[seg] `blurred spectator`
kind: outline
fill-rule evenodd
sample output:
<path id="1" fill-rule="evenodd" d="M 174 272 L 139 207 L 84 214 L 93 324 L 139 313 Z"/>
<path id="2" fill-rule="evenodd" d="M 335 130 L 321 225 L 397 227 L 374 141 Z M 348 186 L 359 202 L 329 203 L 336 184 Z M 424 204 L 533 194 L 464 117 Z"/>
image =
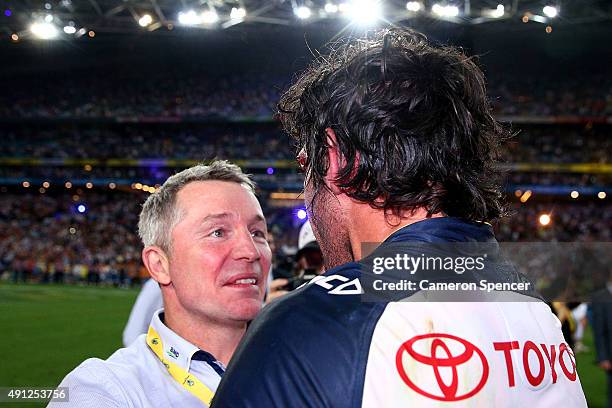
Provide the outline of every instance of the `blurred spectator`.
<path id="1" fill-rule="evenodd" d="M 612 407 L 612 284 L 608 282 L 607 287 L 595 293 L 592 298 L 592 321 L 597 357 L 598 366 L 606 372 L 607 382 L 607 406 Z"/>
<path id="2" fill-rule="evenodd" d="M 123 345 L 127 348 L 139 335 L 147 333 L 148 328 L 152 317 L 155 312 L 163 307 L 163 303 L 161 291 L 158 283 L 153 279 L 149 278 L 143 285 L 141 290 L 133 306 L 129 316 L 128 321 L 124 329 L 122 337 Z"/>

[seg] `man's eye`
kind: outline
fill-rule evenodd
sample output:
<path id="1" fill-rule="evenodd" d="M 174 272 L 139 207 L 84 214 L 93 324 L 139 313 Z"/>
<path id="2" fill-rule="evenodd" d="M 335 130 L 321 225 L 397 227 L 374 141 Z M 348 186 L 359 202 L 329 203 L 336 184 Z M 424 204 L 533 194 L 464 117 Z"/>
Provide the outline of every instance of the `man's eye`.
<path id="1" fill-rule="evenodd" d="M 266 233 L 260 230 L 255 230 L 257 231 L 253 231 L 252 234 L 253 237 L 262 238 L 266 238 Z"/>
<path id="2" fill-rule="evenodd" d="M 223 237 L 225 235 L 223 230 L 221 229 L 215 229 L 210 235 L 217 238 Z"/>

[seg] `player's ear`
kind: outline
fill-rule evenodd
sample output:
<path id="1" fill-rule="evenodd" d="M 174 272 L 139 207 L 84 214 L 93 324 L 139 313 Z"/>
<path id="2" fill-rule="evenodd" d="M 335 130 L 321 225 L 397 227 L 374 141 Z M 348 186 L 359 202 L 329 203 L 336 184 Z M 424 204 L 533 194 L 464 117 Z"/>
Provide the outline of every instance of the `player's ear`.
<path id="1" fill-rule="evenodd" d="M 343 158 L 338 145 L 336 134 L 332 128 L 325 128 L 326 135 L 326 139 L 328 155 L 328 161 L 329 165 L 325 180 L 326 183 L 332 192 L 337 195 L 342 193 L 341 189 L 336 185 L 338 179 L 339 171 L 343 166 Z"/>
<path id="2" fill-rule="evenodd" d="M 346 166 L 346 161 L 340 149 L 335 132 L 332 128 L 326 128 L 326 141 L 328 149 L 328 158 L 329 164 L 328 171 L 325 178 L 326 183 L 333 193 L 337 195 L 345 192 L 337 186 L 338 177 L 342 168 Z M 351 172 L 351 176 L 357 173 L 357 169 L 359 161 L 359 153 L 357 153 L 354 167 Z"/>
<path id="3" fill-rule="evenodd" d="M 142 251 L 142 259 L 145 266 L 153 279 L 161 285 L 167 285 L 171 283 L 171 277 L 169 271 L 169 264 L 168 257 L 164 250 L 156 246 L 147 246 Z"/>

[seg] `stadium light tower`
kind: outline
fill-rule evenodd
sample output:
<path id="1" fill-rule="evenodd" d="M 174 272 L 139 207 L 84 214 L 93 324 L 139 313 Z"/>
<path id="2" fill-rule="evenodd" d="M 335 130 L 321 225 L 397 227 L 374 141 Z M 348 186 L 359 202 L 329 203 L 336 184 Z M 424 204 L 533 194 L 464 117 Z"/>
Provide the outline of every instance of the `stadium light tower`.
<path id="1" fill-rule="evenodd" d="M 459 14 L 459 9 L 457 6 L 451 5 L 447 5 L 443 6 L 439 3 L 435 3 L 432 7 L 432 12 L 437 15 L 441 17 L 457 17 Z"/>
<path id="2" fill-rule="evenodd" d="M 63 27 L 63 31 L 67 34 L 75 34 L 76 32 L 77 31 L 75 26 L 73 25 L 75 24 L 69 24 Z"/>
<path id="3" fill-rule="evenodd" d="M 506 7 L 502 4 L 498 4 L 496 9 L 492 11 L 491 16 L 494 18 L 500 18 L 504 16 L 505 8 Z"/>
<path id="4" fill-rule="evenodd" d="M 381 5 L 379 0 L 354 0 L 348 4 L 347 16 L 355 23 L 361 25 L 370 25 L 374 23 L 382 17 Z"/>
<path id="5" fill-rule="evenodd" d="M 420 2 L 416 1 L 408 1 L 406 5 L 406 9 L 411 12 L 413 12 L 415 13 L 421 10 L 422 6 L 422 5 Z"/>
<path id="6" fill-rule="evenodd" d="M 231 10 L 230 14 L 230 18 L 233 20 L 240 20 L 244 19 L 246 15 L 246 10 L 242 7 L 238 7 L 240 8 L 233 7 Z"/>
<path id="7" fill-rule="evenodd" d="M 326 13 L 332 14 L 337 13 L 339 9 L 338 5 L 329 2 L 325 4 L 324 9 Z"/>
<path id="8" fill-rule="evenodd" d="M 201 24 L 202 22 L 202 17 L 199 15 L 193 10 L 187 10 L 189 11 L 185 11 L 179 12 L 178 16 L 178 20 L 181 25 L 191 26 Z"/>
<path id="9" fill-rule="evenodd" d="M 146 27 L 152 23 L 153 21 L 153 20 L 150 14 L 144 14 L 143 16 L 139 18 L 138 23 L 141 27 Z"/>
<path id="10" fill-rule="evenodd" d="M 211 9 L 204 11 L 201 16 L 202 21 L 206 24 L 212 24 L 216 23 L 219 19 L 219 17 L 217 13 L 214 9 L 211 8 Z"/>
<path id="11" fill-rule="evenodd" d="M 310 9 L 306 6 L 300 6 L 294 9 L 294 13 L 299 19 L 303 19 L 304 20 L 310 18 L 310 17 L 312 13 Z"/>
<path id="12" fill-rule="evenodd" d="M 550 18 L 555 18 L 558 14 L 558 10 L 555 6 L 547 5 L 545 6 L 544 6 L 542 10 L 545 15 Z"/>
<path id="13" fill-rule="evenodd" d="M 38 38 L 47 40 L 56 38 L 58 36 L 59 32 L 56 26 L 51 23 L 47 22 L 35 22 L 30 26 L 30 30 L 34 36 Z"/>

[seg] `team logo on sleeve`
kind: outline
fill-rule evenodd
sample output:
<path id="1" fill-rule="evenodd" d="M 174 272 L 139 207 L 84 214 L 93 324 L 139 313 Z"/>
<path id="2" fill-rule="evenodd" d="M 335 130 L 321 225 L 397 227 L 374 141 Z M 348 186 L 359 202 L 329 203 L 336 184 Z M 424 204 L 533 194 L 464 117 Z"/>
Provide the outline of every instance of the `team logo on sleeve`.
<path id="1" fill-rule="evenodd" d="M 401 345 L 396 354 L 396 366 L 401 379 L 415 392 L 432 399 L 449 402 L 463 400 L 471 397 L 478 393 L 486 384 L 489 374 L 489 365 L 482 351 L 472 343 L 453 335 L 437 333 L 415 336 Z"/>

